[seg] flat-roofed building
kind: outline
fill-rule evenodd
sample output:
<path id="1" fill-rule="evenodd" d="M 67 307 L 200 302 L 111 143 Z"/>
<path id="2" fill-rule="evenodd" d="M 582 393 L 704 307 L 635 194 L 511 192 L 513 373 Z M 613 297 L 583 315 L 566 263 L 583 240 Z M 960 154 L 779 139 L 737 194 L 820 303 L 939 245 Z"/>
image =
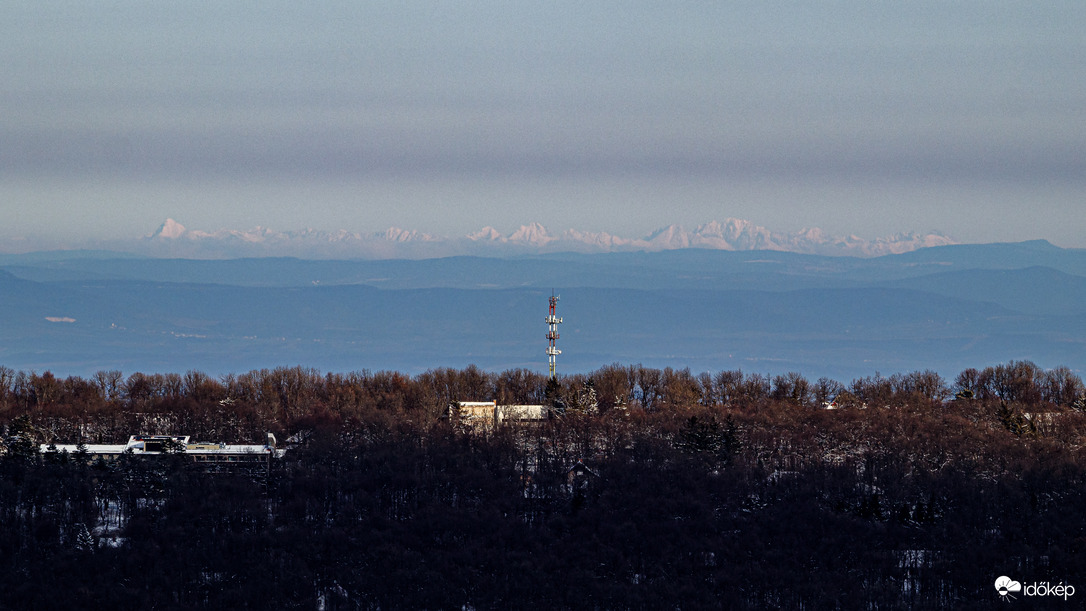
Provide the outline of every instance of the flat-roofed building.
<path id="1" fill-rule="evenodd" d="M 492 429 L 505 424 L 510 425 L 536 423 L 547 420 L 550 415 L 550 411 L 546 405 L 500 405 L 495 401 L 461 401 L 450 405 L 445 415 L 446 418 L 455 418 L 462 425 L 477 430 Z"/>
<path id="2" fill-rule="evenodd" d="M 126 444 L 40 444 L 41 453 L 62 452 L 73 454 L 83 451 L 93 459 L 113 460 L 123 455 L 143 456 L 182 455 L 191 458 L 194 462 L 207 463 L 233 464 L 266 462 L 273 458 L 280 458 L 286 450 L 276 448 L 276 440 L 274 434 L 268 433 L 265 444 L 234 444 L 203 442 L 190 442 L 190 436 L 148 435 L 132 435 Z"/>

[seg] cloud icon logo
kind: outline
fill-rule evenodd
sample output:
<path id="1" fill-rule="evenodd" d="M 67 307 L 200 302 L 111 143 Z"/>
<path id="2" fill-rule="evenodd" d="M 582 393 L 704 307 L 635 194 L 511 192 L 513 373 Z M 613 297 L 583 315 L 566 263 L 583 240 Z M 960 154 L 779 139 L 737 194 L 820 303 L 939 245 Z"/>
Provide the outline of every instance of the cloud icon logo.
<path id="1" fill-rule="evenodd" d="M 1010 594 L 1020 592 L 1023 589 L 1021 583 L 1013 580 L 1006 576 L 1000 576 L 995 582 L 995 587 L 999 596 L 1005 599 L 1011 599 L 1016 598 Z"/>

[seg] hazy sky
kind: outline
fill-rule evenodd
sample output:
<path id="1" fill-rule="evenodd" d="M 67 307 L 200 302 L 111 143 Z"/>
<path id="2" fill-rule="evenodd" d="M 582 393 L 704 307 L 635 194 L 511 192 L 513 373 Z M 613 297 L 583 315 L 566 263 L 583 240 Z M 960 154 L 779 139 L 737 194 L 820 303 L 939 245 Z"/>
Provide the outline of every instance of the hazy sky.
<path id="1" fill-rule="evenodd" d="M 490 224 L 505 232 L 535 220 L 557 232 L 570 227 L 638 236 L 671 222 L 692 225 L 737 216 L 783 232 L 816 225 L 832 233 L 875 237 L 903 231 L 940 230 L 966 242 L 1046 238 L 1062 246 L 1086 247 L 1086 10 L 1085 2 L 724 2 L 359 2 L 177 2 L 6 0 L 0 23 L 0 251 L 37 243 L 132 237 L 149 233 L 168 216 L 196 229 L 242 228 L 383 230 L 390 225 L 455 236 Z"/>

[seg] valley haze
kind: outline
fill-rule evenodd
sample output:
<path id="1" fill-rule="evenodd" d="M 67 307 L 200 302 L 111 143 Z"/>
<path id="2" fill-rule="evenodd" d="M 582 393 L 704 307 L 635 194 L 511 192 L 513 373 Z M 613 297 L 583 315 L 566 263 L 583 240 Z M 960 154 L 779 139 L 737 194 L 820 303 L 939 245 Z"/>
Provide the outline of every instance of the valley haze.
<path id="1" fill-rule="evenodd" d="M 796 371 L 813 379 L 824 375 L 838 379 L 930 369 L 951 378 L 965 368 L 1028 359 L 1045 368 L 1065 365 L 1080 373 L 1086 368 L 1086 250 L 1060 248 L 1044 241 L 995 244 L 951 244 L 915 249 L 932 235 L 878 243 L 877 249 L 909 245 L 906 252 L 868 256 L 834 256 L 783 251 L 788 236 L 766 232 L 781 250 L 690 248 L 710 232 L 704 226 L 690 233 L 674 228 L 660 248 L 580 252 L 548 250 L 571 240 L 568 236 L 532 242 L 512 236 L 424 240 L 420 243 L 458 249 L 475 244 L 477 253 L 421 258 L 211 257 L 207 254 L 288 242 L 325 242 L 329 236 L 264 234 L 263 242 L 243 233 L 200 234 L 171 221 L 140 243 L 149 249 L 182 246 L 189 256 L 159 257 L 108 251 L 63 251 L 0 255 L 0 364 L 20 369 L 84 376 L 105 368 L 133 372 L 201 370 L 215 375 L 299 364 L 327 371 L 394 370 L 416 373 L 437 367 L 476 365 L 488 370 L 546 369 L 544 314 L 551 290 L 561 293 L 560 313 L 566 320 L 561 332 L 558 373 L 586 372 L 614 362 L 707 371 L 730 369 L 772 374 Z M 733 219 L 715 227 L 754 229 Z M 356 246 L 383 238 L 358 236 Z M 841 243 L 828 239 L 812 250 Z"/>

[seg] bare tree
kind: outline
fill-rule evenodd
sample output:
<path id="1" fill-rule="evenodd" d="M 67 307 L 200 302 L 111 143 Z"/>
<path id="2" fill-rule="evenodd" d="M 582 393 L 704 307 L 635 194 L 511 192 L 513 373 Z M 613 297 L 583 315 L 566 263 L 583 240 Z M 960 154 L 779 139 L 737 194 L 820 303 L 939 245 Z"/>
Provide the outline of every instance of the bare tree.
<path id="1" fill-rule="evenodd" d="M 714 385 L 716 394 L 720 399 L 721 403 L 726 406 L 740 399 L 744 395 L 742 390 L 744 377 L 741 370 L 726 370 L 717 374 L 714 379 Z"/>
<path id="2" fill-rule="evenodd" d="M 820 406 L 831 401 L 835 397 L 844 390 L 844 386 L 838 381 L 825 377 L 820 377 L 813 386 L 812 392 L 816 405 Z"/>
<path id="3" fill-rule="evenodd" d="M 1041 373 L 1039 385 L 1042 399 L 1047 402 L 1057 405 L 1070 406 L 1085 393 L 1082 379 L 1071 371 L 1068 367 L 1061 366 Z"/>
<path id="4" fill-rule="evenodd" d="M 108 401 L 119 400 L 123 383 L 123 375 L 121 371 L 117 370 L 100 371 L 94 373 L 94 380 L 98 387 L 103 398 Z"/>
<path id="5" fill-rule="evenodd" d="M 797 372 L 789 372 L 774 377 L 773 382 L 772 396 L 775 400 L 782 401 L 786 401 L 801 406 L 805 406 L 809 404 L 810 390 L 810 385 L 807 379 Z"/>

